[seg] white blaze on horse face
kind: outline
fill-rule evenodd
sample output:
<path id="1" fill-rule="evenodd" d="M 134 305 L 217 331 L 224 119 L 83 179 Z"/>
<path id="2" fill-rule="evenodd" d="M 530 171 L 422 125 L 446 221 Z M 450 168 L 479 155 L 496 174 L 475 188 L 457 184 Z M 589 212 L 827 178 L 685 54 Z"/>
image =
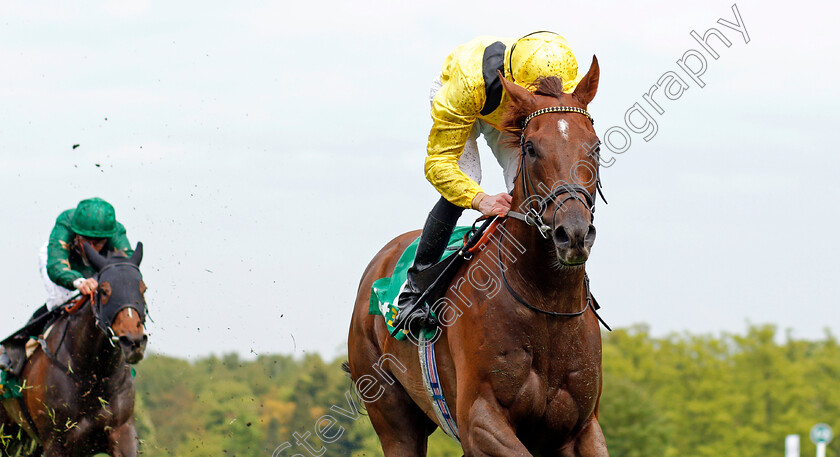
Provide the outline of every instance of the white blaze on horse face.
<path id="1" fill-rule="evenodd" d="M 568 123 L 564 120 L 560 119 L 557 124 L 559 132 L 561 133 L 564 139 L 568 141 L 569 138 L 568 133 Z"/>
<path id="2" fill-rule="evenodd" d="M 128 308 L 128 317 L 131 318 L 133 317 L 132 313 L 132 309 L 130 308 Z"/>

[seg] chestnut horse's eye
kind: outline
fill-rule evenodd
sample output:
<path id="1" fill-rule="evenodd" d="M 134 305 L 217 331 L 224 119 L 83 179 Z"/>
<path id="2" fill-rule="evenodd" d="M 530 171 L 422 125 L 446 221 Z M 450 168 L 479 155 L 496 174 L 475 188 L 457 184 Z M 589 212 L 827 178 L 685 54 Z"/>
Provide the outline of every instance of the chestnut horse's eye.
<path id="1" fill-rule="evenodd" d="M 528 155 L 532 156 L 532 157 L 536 155 L 536 151 L 532 143 L 531 142 L 527 142 L 525 145 L 525 149 L 528 154 Z"/>

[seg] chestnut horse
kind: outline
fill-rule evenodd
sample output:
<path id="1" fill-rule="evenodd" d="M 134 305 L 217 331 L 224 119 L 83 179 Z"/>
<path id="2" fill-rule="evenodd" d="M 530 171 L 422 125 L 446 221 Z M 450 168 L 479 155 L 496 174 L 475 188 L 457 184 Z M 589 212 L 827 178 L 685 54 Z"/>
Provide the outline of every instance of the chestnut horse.
<path id="1" fill-rule="evenodd" d="M 134 423 L 134 385 L 130 365 L 143 359 L 147 338 L 144 327 L 146 313 L 145 288 L 139 268 L 142 257 L 142 242 L 130 258 L 119 256 L 103 257 L 88 245 L 84 246 L 87 257 L 97 271 L 98 289 L 93 296 L 93 304 L 89 299 L 75 312 L 62 315 L 55 323 L 48 336 L 28 360 L 21 377 L 22 399 L 6 399 L 0 411 L 0 424 L 4 435 L 0 455 L 14 455 L 36 447 L 35 454 L 42 450 L 45 457 L 88 456 L 103 452 L 113 457 L 136 457 L 138 444 Z"/>
<path id="2" fill-rule="evenodd" d="M 598 183 L 597 138 L 587 107 L 596 94 L 600 74 L 596 57 L 589 70 L 572 94 L 563 93 L 559 78 L 542 78 L 533 93 L 502 78 L 504 89 L 510 101 L 504 129 L 514 135 L 510 140 L 521 145 L 522 153 L 512 198 L 513 212 L 502 222 L 493 242 L 460 267 L 449 288 L 435 306 L 442 323 L 435 344 L 439 377 L 466 457 L 509 456 L 608 457 L 605 440 L 598 421 L 598 408 L 602 385 L 600 330 L 583 268 L 596 234 L 591 215 Z M 370 262 L 360 283 L 349 334 L 349 370 L 366 407 L 386 457 L 425 457 L 428 437 L 439 424 L 423 384 L 417 346 L 410 339 L 399 341 L 390 336 L 382 317 L 367 314 L 373 281 L 390 275 L 402 251 L 420 234 L 416 231 L 399 236 L 387 244 Z"/>

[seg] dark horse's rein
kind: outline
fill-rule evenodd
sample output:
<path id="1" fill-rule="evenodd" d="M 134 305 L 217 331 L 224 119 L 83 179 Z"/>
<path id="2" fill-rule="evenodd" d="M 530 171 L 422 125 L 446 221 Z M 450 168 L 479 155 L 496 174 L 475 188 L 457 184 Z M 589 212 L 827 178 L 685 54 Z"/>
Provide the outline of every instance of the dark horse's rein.
<path id="1" fill-rule="evenodd" d="M 98 289 L 97 292 L 81 296 L 74 302 L 72 298 L 63 304 L 62 315 L 71 315 L 82 308 L 86 301 L 90 303 L 91 309 L 95 319 L 96 325 L 106 336 L 108 341 L 112 347 L 117 347 L 114 343 L 116 338 L 108 318 L 103 319 L 102 314 L 102 301 Z M 58 344 L 54 352 L 50 351 L 45 338 L 39 336 L 38 341 L 42 349 L 49 361 L 78 384 L 83 384 L 92 380 L 85 380 L 77 375 L 69 365 L 65 364 L 58 360 L 57 355 L 62 345 L 67 334 L 67 328 L 65 327 Z M 140 270 L 137 266 L 129 262 L 120 262 L 107 265 L 100 270 L 95 277 L 99 279 L 104 271 L 115 266 L 128 266 Z M 55 318 L 54 323 L 61 316 Z"/>
<path id="2" fill-rule="evenodd" d="M 39 337 L 38 340 L 42 350 L 47 357 L 49 361 L 59 368 L 63 372 L 72 379 L 78 383 L 86 382 L 74 372 L 70 366 L 59 361 L 56 355 L 60 349 L 67 334 L 67 329 L 65 326 L 55 352 L 51 352 L 48 347 L 47 342 L 45 337 Z M 66 301 L 62 310 L 62 314 L 71 315 L 80 310 L 86 301 L 93 303 L 93 293 L 89 295 L 83 295 L 74 302 L 73 299 Z M 54 322 L 58 320 L 57 317 Z"/>
<path id="3" fill-rule="evenodd" d="M 549 234 L 557 228 L 547 225 L 542 218 L 548 204 L 562 195 L 566 195 L 556 205 L 552 219 L 552 226 L 558 210 L 569 200 L 577 200 L 584 204 L 594 219 L 595 198 L 588 190 L 579 184 L 567 183 L 551 191 L 547 196 L 539 198 L 535 209 L 532 199 L 537 190 L 532 181 L 526 162 L 527 150 L 525 136 L 525 130 L 532 119 L 542 114 L 558 112 L 568 112 L 581 114 L 587 117 L 594 126 L 594 121 L 588 111 L 577 107 L 561 106 L 555 106 L 538 110 L 526 117 L 522 124 L 520 140 L 520 165 L 517 175 L 521 180 L 525 195 L 525 201 L 529 203 L 529 209 L 525 214 L 514 211 L 508 211 L 508 216 L 536 227 L 545 240 Z M 539 308 L 529 303 L 514 290 L 506 278 L 505 269 L 502 264 L 501 245 L 505 231 L 501 231 L 498 246 L 498 263 L 503 282 L 509 292 L 520 304 L 533 311 L 553 317 L 575 318 L 583 315 L 587 309 L 591 309 L 593 313 L 605 328 L 610 331 L 612 330 L 596 311 L 598 307 L 591 294 L 588 275 L 584 272 L 584 283 L 586 294 L 586 304 L 580 311 L 568 313 L 555 312 Z M 599 174 L 596 171 L 596 193 L 599 193 L 603 201 L 607 203 L 603 195 Z"/>
<path id="4" fill-rule="evenodd" d="M 54 353 L 49 350 L 45 337 L 39 336 L 37 340 L 42 350 L 50 362 L 56 366 L 63 372 L 78 384 L 82 384 L 86 381 L 79 377 L 69 366 L 64 364 L 58 360 L 55 354 L 59 351 L 67 334 L 66 326 Z M 93 294 L 77 297 L 72 297 L 62 304 L 60 314 L 47 323 L 45 327 L 53 325 L 61 316 L 73 314 L 83 307 L 86 301 L 90 300 L 92 303 Z M 37 433 L 37 427 L 24 402 L 22 397 L 18 397 L 18 403 L 24 419 L 33 433 Z"/>

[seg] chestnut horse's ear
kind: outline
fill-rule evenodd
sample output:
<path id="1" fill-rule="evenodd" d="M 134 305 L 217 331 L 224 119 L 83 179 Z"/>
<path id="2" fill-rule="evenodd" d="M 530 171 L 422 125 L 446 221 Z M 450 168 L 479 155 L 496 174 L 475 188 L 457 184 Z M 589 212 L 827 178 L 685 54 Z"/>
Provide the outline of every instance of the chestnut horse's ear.
<path id="1" fill-rule="evenodd" d="M 573 94 L 582 104 L 586 106 L 593 100 L 598 88 L 600 71 L 597 59 L 595 55 L 593 55 L 593 59 L 589 70 L 576 87 Z"/>
<path id="2" fill-rule="evenodd" d="M 143 246 L 142 242 L 138 242 L 134 251 L 134 252 L 128 261 L 139 267 L 142 260 L 143 254 Z"/>
<path id="3" fill-rule="evenodd" d="M 86 256 L 88 260 L 95 269 L 97 271 L 101 270 L 105 266 L 107 262 L 106 258 L 97 252 L 93 247 L 86 243 L 82 245 Z"/>
<path id="4" fill-rule="evenodd" d="M 497 71 L 501 82 L 505 91 L 516 105 L 525 109 L 525 111 L 532 112 L 536 110 L 536 99 L 532 93 L 526 89 L 516 84 L 505 79 L 501 71 Z"/>

